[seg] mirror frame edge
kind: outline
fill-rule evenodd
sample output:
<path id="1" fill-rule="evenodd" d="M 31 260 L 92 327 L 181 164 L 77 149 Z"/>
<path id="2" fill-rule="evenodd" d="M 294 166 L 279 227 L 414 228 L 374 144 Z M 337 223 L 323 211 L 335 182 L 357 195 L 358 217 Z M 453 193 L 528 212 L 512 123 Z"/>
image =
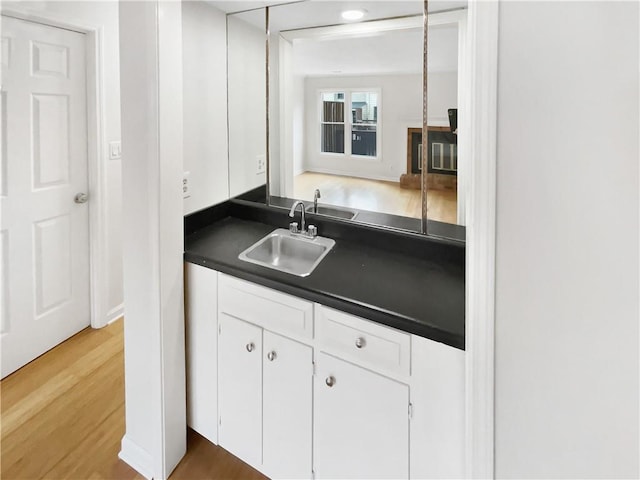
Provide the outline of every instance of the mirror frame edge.
<path id="1" fill-rule="evenodd" d="M 428 224 L 427 217 L 428 207 L 427 203 L 428 197 L 427 192 L 428 176 L 425 167 L 425 153 L 429 154 L 424 147 L 427 143 L 428 135 L 428 66 L 427 62 L 428 48 L 428 0 L 424 0 L 423 9 L 423 108 L 422 141 L 423 147 L 421 179 L 421 205 L 422 209 L 421 228 L 421 233 L 428 237 Z"/>

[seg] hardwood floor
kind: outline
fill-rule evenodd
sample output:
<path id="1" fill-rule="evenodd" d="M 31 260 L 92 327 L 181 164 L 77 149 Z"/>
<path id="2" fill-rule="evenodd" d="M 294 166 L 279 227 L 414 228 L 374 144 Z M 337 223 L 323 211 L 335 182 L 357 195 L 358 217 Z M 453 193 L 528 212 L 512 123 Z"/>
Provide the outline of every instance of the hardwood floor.
<path id="1" fill-rule="evenodd" d="M 392 182 L 310 172 L 305 172 L 294 178 L 294 197 L 307 201 L 313 201 L 314 192 L 316 188 L 320 189 L 322 196 L 319 202 L 334 205 L 416 218 L 421 218 L 421 191 L 412 189 L 401 189 L 398 182 Z M 428 194 L 428 219 L 451 223 L 456 223 L 457 213 L 457 204 L 456 191 L 430 190 Z"/>
<path id="2" fill-rule="evenodd" d="M 1 417 L 0 479 L 112 479 L 135 480 L 144 478 L 116 457 L 125 431 L 124 416 L 123 319 L 99 330 L 85 329 L 0 382 Z M 188 430 L 188 452 L 170 478 L 175 479 L 265 479 L 263 475 L 191 430 Z"/>

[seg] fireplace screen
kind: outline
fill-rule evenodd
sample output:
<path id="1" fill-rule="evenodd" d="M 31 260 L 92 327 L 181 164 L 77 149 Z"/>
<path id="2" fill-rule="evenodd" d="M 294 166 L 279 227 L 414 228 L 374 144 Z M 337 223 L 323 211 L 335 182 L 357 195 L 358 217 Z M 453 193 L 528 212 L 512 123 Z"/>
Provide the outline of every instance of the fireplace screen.
<path id="1" fill-rule="evenodd" d="M 429 127 L 428 142 L 428 159 L 427 163 L 428 169 L 428 173 L 434 173 L 450 175 L 457 175 L 457 135 L 451 133 L 448 127 Z M 418 174 L 422 173 L 423 158 L 422 129 L 416 128 L 408 128 L 408 173 Z"/>

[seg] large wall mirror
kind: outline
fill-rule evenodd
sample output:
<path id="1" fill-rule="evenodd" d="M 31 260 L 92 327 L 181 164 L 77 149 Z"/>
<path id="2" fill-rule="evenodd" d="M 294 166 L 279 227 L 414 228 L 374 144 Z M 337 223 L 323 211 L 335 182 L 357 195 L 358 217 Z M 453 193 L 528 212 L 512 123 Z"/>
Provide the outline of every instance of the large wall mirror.
<path id="1" fill-rule="evenodd" d="M 427 194 L 428 234 L 464 240 L 464 185 L 463 132 L 454 131 L 463 100 L 459 94 L 462 37 L 466 16 L 466 2 L 430 2 L 428 37 L 428 142 L 422 142 L 423 116 L 423 93 L 424 1 L 333 2 L 308 0 L 228 15 L 230 163 L 230 173 L 242 156 L 251 165 L 260 164 L 258 146 L 266 145 L 264 130 L 250 122 L 250 116 L 263 118 L 265 86 L 257 86 L 264 79 L 266 65 L 249 65 L 247 54 L 239 55 L 250 41 L 258 52 L 260 36 L 254 33 L 268 29 L 268 204 L 286 209 L 297 199 L 303 200 L 310 211 L 351 221 L 421 232 L 423 227 L 422 195 Z M 243 139 L 236 138 L 238 155 L 232 155 L 235 134 L 244 122 Z M 234 66 L 242 66 L 245 76 L 238 75 Z M 251 37 L 244 31 L 251 27 Z M 247 146 L 249 137 L 255 145 Z"/>

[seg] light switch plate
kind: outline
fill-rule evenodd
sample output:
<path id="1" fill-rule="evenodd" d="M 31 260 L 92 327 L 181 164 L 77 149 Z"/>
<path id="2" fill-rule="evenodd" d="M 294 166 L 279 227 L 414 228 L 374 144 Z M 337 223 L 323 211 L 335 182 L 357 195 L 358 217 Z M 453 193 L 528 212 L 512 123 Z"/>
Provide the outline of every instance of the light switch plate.
<path id="1" fill-rule="evenodd" d="M 190 175 L 190 171 L 185 171 L 183 174 L 182 188 L 183 192 L 183 198 L 185 199 L 190 197 L 191 192 L 189 179 Z"/>
<path id="2" fill-rule="evenodd" d="M 119 141 L 111 141 L 113 142 L 109 142 L 109 156 L 110 160 L 114 160 L 121 159 L 122 154 L 121 147 L 121 142 Z"/>
<path id="3" fill-rule="evenodd" d="M 260 174 L 265 173 L 266 169 L 266 156 L 263 154 L 256 156 L 256 165 L 257 169 L 256 170 L 256 174 Z"/>

